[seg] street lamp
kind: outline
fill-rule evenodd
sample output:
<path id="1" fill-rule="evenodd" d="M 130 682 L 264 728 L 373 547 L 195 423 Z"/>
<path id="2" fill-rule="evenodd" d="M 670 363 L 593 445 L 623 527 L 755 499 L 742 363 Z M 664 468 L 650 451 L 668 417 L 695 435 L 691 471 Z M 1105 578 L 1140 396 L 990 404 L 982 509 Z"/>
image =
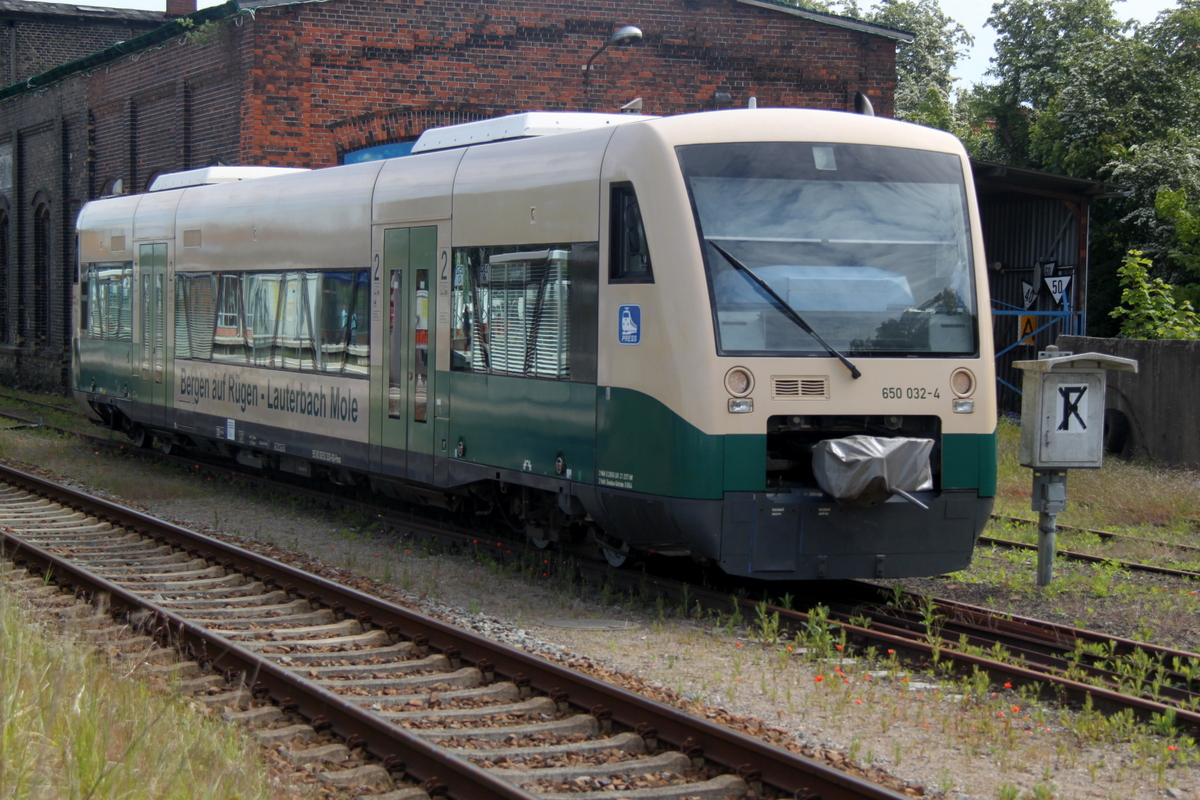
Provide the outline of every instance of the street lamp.
<path id="1" fill-rule="evenodd" d="M 597 57 L 609 47 L 613 45 L 631 44 L 635 41 L 640 41 L 643 37 L 643 33 L 638 27 L 630 25 L 622 27 L 613 33 L 605 43 L 591 55 L 583 67 L 585 86 L 590 82 L 590 71 L 592 63 Z"/>

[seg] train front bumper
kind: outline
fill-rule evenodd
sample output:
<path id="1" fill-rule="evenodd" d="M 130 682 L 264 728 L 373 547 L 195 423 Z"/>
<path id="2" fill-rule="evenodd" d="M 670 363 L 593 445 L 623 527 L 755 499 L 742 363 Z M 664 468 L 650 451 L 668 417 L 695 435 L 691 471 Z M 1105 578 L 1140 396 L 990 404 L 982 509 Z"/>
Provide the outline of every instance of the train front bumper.
<path id="1" fill-rule="evenodd" d="M 965 568 L 970 563 L 975 544 L 991 513 L 993 497 L 980 497 L 976 490 L 947 490 L 916 493 L 928 510 L 897 497 L 871 508 L 839 504 L 821 491 L 799 489 L 781 492 L 726 492 L 721 523 L 719 565 L 728 574 L 771 580 L 795 580 L 929 576 Z"/>

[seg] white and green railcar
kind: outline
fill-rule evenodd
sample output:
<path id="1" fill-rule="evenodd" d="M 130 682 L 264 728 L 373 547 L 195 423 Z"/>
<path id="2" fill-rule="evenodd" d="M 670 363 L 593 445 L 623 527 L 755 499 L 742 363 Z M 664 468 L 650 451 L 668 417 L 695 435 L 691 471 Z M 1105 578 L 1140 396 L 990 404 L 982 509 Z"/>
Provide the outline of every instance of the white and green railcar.
<path id="1" fill-rule="evenodd" d="M 996 405 L 982 241 L 967 157 L 948 134 L 894 121 L 833 112 L 757 108 L 669 117 L 536 113 L 427 131 L 410 156 L 313 171 L 221 167 L 163 176 L 148 193 L 95 200 L 81 211 L 72 387 L 82 403 L 138 441 L 218 452 L 251 466 L 361 484 L 413 501 L 496 509 L 537 543 L 583 544 L 620 561 L 628 552 L 649 551 L 715 561 L 727 573 L 773 580 L 934 574 L 966 566 L 995 494 Z"/>

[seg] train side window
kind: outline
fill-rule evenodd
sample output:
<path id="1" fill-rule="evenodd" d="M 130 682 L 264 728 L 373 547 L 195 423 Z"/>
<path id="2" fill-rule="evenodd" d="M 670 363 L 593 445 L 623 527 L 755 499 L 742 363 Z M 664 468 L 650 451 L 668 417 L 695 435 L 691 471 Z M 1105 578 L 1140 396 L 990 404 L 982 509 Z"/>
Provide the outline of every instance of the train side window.
<path id="1" fill-rule="evenodd" d="M 634 189 L 630 182 L 612 184 L 610 199 L 610 282 L 653 283 L 653 275 L 643 219 Z"/>
<path id="2" fill-rule="evenodd" d="M 565 244 L 532 251 L 522 247 L 509 246 L 461 248 L 455 251 L 455 271 L 453 280 L 451 338 L 451 370 L 469 371 L 565 380 L 572 379 L 572 335 L 571 298 L 574 291 L 571 261 L 572 245 Z"/>
<path id="3" fill-rule="evenodd" d="M 313 335 L 313 314 L 318 288 L 319 273 L 287 272 L 284 278 L 282 302 L 282 312 L 277 319 L 275 341 L 276 353 L 274 365 L 295 371 L 310 371 L 315 369 L 315 343 Z"/>
<path id="4" fill-rule="evenodd" d="M 109 262 L 88 264 L 81 276 L 81 327 L 84 336 L 92 339 L 132 341 L 132 262 Z"/>
<path id="5" fill-rule="evenodd" d="M 211 340 L 211 355 L 214 360 L 222 361 L 247 362 L 249 353 L 246 338 L 247 331 L 244 312 L 245 302 L 244 276 L 239 273 L 222 273 L 215 276 L 214 283 L 217 292 L 214 321 Z"/>
<path id="6" fill-rule="evenodd" d="M 207 273 L 199 274 L 178 273 L 175 284 L 175 357 L 208 360 L 213 359 L 215 342 L 214 323 L 216 317 L 217 299 L 215 289 L 218 277 Z"/>
<path id="7" fill-rule="evenodd" d="M 79 283 L 79 313 L 79 322 L 80 336 L 84 338 L 89 337 L 89 327 L 90 323 L 89 316 L 89 275 L 90 265 L 85 265 L 81 271 Z"/>
<path id="8" fill-rule="evenodd" d="M 246 338 L 251 363 L 257 366 L 273 366 L 273 353 L 279 315 L 279 307 L 282 297 L 280 289 L 283 274 L 250 274 L 248 278 L 248 284 L 246 292 Z"/>

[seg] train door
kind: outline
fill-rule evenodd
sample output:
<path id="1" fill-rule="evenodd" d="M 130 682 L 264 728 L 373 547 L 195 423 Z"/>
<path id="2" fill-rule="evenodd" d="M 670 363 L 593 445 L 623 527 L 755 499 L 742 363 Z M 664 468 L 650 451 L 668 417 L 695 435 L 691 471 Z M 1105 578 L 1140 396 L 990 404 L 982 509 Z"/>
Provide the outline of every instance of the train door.
<path id="1" fill-rule="evenodd" d="M 148 424 L 161 426 L 166 423 L 166 405 L 168 401 L 168 369 L 166 348 L 167 281 L 168 245 L 164 243 L 140 245 L 138 257 L 138 288 L 137 295 L 140 329 L 139 352 L 133 360 L 135 383 L 141 387 L 138 400 L 147 406 L 142 411 L 143 418 Z"/>
<path id="2" fill-rule="evenodd" d="M 435 274 L 437 226 L 384 229 L 377 244 L 377 261 L 381 269 L 383 316 L 383 372 L 376 404 L 379 416 L 380 446 L 377 468 L 381 471 L 428 483 L 433 481 L 433 422 L 430 407 L 434 375 L 430 356 L 433 352 L 435 328 L 432 324 L 436 294 L 431 289 Z"/>

